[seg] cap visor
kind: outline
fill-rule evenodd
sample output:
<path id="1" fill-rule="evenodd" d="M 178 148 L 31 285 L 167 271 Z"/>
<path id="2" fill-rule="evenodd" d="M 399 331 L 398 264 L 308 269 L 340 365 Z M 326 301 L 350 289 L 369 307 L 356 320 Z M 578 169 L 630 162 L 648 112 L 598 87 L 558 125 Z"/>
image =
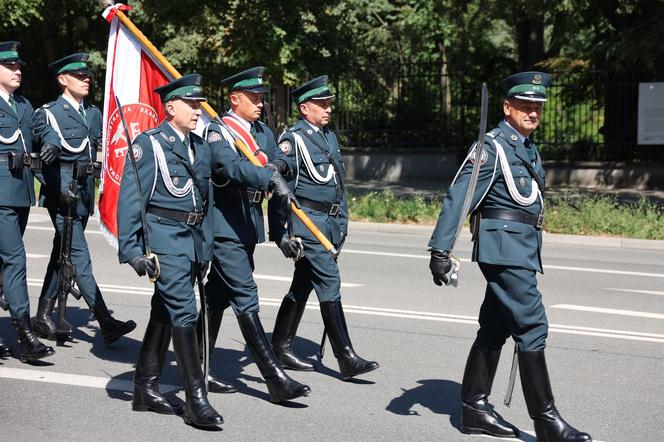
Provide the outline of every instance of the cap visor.
<path id="1" fill-rule="evenodd" d="M 547 98 L 530 96 L 524 95 L 514 95 L 514 96 L 510 98 L 516 98 L 521 100 L 537 102 L 547 102 Z"/>

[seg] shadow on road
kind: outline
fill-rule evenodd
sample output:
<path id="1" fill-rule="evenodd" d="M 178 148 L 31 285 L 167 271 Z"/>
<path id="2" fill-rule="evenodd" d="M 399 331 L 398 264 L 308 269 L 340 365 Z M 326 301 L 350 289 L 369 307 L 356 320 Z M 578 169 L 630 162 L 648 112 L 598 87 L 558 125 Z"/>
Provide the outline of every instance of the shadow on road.
<path id="1" fill-rule="evenodd" d="M 402 388 L 403 393 L 398 397 L 392 399 L 385 409 L 395 414 L 409 416 L 419 416 L 418 411 L 414 409 L 415 404 L 430 409 L 433 413 L 448 415 L 452 426 L 458 429 L 460 428 L 460 411 L 459 400 L 461 388 L 460 384 L 454 381 L 437 379 L 418 380 L 417 383 L 421 385 L 408 390 Z"/>

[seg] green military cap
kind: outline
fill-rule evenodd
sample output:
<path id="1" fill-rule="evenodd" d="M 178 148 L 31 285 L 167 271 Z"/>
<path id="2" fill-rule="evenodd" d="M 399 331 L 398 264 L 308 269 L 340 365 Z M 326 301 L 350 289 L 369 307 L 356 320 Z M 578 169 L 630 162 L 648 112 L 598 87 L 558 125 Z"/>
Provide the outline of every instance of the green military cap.
<path id="1" fill-rule="evenodd" d="M 309 100 L 320 100 L 332 98 L 335 96 L 328 87 L 328 75 L 324 75 L 315 78 L 303 84 L 291 92 L 291 95 L 297 104 L 300 104 Z"/>
<path id="2" fill-rule="evenodd" d="M 154 89 L 154 92 L 159 94 L 162 102 L 165 102 L 176 99 L 183 99 L 201 101 L 207 101 L 207 98 L 203 94 L 201 85 L 202 81 L 202 75 L 194 73 L 186 75 L 163 86 Z"/>
<path id="3" fill-rule="evenodd" d="M 20 59 L 18 51 L 19 51 L 21 44 L 15 41 L 7 41 L 3 42 L 0 42 L 0 64 L 23 64 L 23 61 Z"/>
<path id="4" fill-rule="evenodd" d="M 86 53 L 76 53 L 64 57 L 49 64 L 49 68 L 57 75 L 64 74 L 75 74 L 84 75 L 90 77 L 94 75 L 87 65 L 87 61 L 90 56 Z"/>
<path id="5" fill-rule="evenodd" d="M 230 92 L 231 91 L 237 90 L 258 93 L 263 93 L 268 92 L 269 89 L 263 81 L 263 74 L 265 70 L 265 67 L 259 66 L 238 73 L 226 78 L 221 81 L 221 86 L 228 86 Z"/>
<path id="6" fill-rule="evenodd" d="M 534 71 L 530 71 L 513 74 L 501 81 L 501 86 L 506 92 L 507 98 L 516 98 L 529 101 L 543 102 L 547 102 L 546 87 L 552 82 L 552 77 L 546 73 Z"/>

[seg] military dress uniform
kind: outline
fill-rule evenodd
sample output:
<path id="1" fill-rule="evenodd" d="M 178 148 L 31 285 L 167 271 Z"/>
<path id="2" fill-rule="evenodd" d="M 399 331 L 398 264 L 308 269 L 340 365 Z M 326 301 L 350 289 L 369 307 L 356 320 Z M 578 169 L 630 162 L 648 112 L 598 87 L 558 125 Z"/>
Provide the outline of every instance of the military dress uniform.
<path id="1" fill-rule="evenodd" d="M 44 131 L 54 131 L 58 136 L 59 159 L 42 170 L 43 180 L 40 190 L 40 205 L 47 208 L 56 231 L 53 241 L 53 246 L 40 297 L 38 311 L 32 322 L 35 333 L 44 338 L 63 338 L 72 330 L 68 324 L 54 324 L 51 316 L 58 294 L 60 242 L 64 226 L 64 217 L 68 216 L 70 207 L 72 216 L 71 260 L 75 268 L 75 280 L 81 294 L 98 321 L 105 344 L 109 344 L 135 329 L 135 321 L 122 322 L 114 319 L 108 310 L 92 272 L 92 264 L 84 232 L 90 215 L 94 214 L 95 194 L 95 179 L 99 177 L 101 163 L 97 162 L 97 146 L 101 145 L 102 127 L 102 115 L 98 108 L 83 101 L 79 104 L 72 98 L 63 94 L 54 101 L 45 104 L 36 111 L 34 117 L 35 144 L 40 145 Z M 62 58 L 49 65 L 57 76 L 67 74 L 91 77 L 92 73 L 87 66 L 88 53 L 77 53 Z M 70 191 L 73 183 L 74 191 Z"/>
<path id="2" fill-rule="evenodd" d="M 261 121 L 246 121 L 231 110 L 222 118 L 223 126 L 213 122 L 207 129 L 207 137 L 212 153 L 213 208 L 212 213 L 214 237 L 214 256 L 206 287 L 210 312 L 210 355 L 217 338 L 224 308 L 232 306 L 244 337 L 256 363 L 266 382 L 272 401 L 277 402 L 307 395 L 310 387 L 298 383 L 286 375 L 272 352 L 259 317 L 258 288 L 253 278 L 254 264 L 253 256 L 256 244 L 265 241 L 264 221 L 261 203 L 266 192 L 273 192 L 282 198 L 290 191 L 277 169 L 289 170 L 288 160 L 278 148 L 273 132 Z M 221 85 L 226 85 L 230 92 L 237 91 L 258 94 L 268 91 L 262 80 L 264 67 L 257 67 L 236 74 L 223 80 Z M 256 155 L 267 167 L 253 166 L 234 146 L 234 140 L 238 137 L 256 148 Z M 228 392 L 235 389 L 212 377 L 209 382 L 211 391 Z"/>
<path id="3" fill-rule="evenodd" d="M 211 220 L 208 215 L 210 187 L 210 150 L 206 141 L 194 133 L 185 134 L 177 130 L 166 120 L 157 127 L 142 133 L 132 142 L 142 194 L 137 190 L 137 182 L 128 153 L 120 186 L 117 218 L 120 263 L 128 262 L 141 276 L 147 273 L 156 279 L 151 304 L 150 318 L 139 354 L 134 380 L 133 410 L 172 414 L 177 412 L 160 393 L 158 387 L 161 368 L 172 336 L 178 366 L 183 375 L 186 398 L 184 417 L 186 423 L 201 426 L 214 426 L 222 424 L 224 419 L 209 405 L 204 377 L 201 367 L 196 332 L 198 313 L 194 289 L 196 278 L 202 276 L 212 256 L 211 231 Z M 200 74 L 190 74 L 156 89 L 164 103 L 175 100 L 203 101 Z M 149 232 L 147 245 L 158 258 L 159 272 L 151 258 L 144 255 L 146 251 L 143 246 Z M 139 205 L 145 207 L 148 233 L 143 230 Z"/>
<path id="4" fill-rule="evenodd" d="M 473 146 L 454 179 L 443 204 L 443 209 L 429 243 L 432 253 L 431 268 L 438 285 L 442 276 L 434 270 L 438 260 L 446 260 L 452 247 L 465 196 L 474 164 L 479 161 L 479 178 L 472 197 L 471 207 L 474 244 L 471 260 L 477 262 L 487 283 L 484 300 L 479 313 L 479 329 L 467 361 L 462 384 L 462 431 L 468 433 L 483 433 L 501 437 L 516 437 L 519 431 L 508 423 L 489 405 L 488 400 L 503 344 L 510 335 L 516 343 L 523 388 L 530 415 L 534 420 L 538 440 L 555 441 L 590 441 L 589 435 L 577 431 L 562 420 L 555 408 L 544 357 L 548 325 L 541 294 L 537 287 L 536 272 L 542 272 L 541 249 L 542 245 L 543 199 L 545 176 L 541 158 L 534 143 L 515 129 L 506 120 L 486 134 L 482 155 L 477 155 L 477 148 Z M 546 87 L 552 79 L 546 73 L 526 72 L 509 76 L 502 83 L 508 100 L 546 102 Z"/>
<path id="5" fill-rule="evenodd" d="M 300 239 L 304 248 L 304 256 L 295 262 L 295 269 L 290 289 L 280 307 L 272 337 L 273 348 L 284 367 L 295 370 L 314 371 L 314 365 L 297 357 L 292 348 L 292 343 L 311 291 L 316 290 L 324 322 L 343 380 L 377 369 L 379 363 L 362 359 L 354 352 L 349 336 L 341 302 L 341 279 L 336 257 L 332 256 L 298 218 L 293 218 L 292 235 Z M 296 166 L 292 184 L 295 195 L 305 213 L 339 251 L 343 245 L 348 231 L 348 207 L 343 183 L 344 167 L 336 134 L 326 127 L 316 127 L 301 116 L 296 124 L 283 133 L 279 141 L 279 147 Z M 334 97 L 327 85 L 328 77 L 322 76 L 309 81 L 292 92 L 297 105 L 310 100 L 326 100 Z M 270 239 L 279 243 L 286 233 L 283 220 L 274 216 L 270 226 Z"/>
<path id="6" fill-rule="evenodd" d="M 30 207 L 36 203 L 34 189 L 34 175 L 30 165 L 39 161 L 32 154 L 33 107 L 27 99 L 18 94 L 0 89 L 0 257 L 3 267 L 2 275 L 5 296 L 13 324 L 17 331 L 21 352 L 20 357 L 23 362 L 35 360 L 54 354 L 53 348 L 41 344 L 33 333 L 30 318 L 28 291 L 26 277 L 26 254 L 22 237 L 26 228 Z M 21 62 L 18 52 L 20 45 L 17 41 L 0 42 L 0 69 L 20 69 Z M 57 143 L 57 136 L 51 131 L 46 131 L 43 136 L 45 144 L 53 145 Z M 2 346 L 1 353 L 8 354 L 6 347 Z"/>

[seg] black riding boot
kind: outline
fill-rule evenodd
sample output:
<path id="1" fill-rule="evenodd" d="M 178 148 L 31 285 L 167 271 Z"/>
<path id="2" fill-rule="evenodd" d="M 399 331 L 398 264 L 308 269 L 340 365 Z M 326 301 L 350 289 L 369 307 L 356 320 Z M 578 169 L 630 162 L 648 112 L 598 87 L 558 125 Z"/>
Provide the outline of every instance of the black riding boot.
<path id="1" fill-rule="evenodd" d="M 310 387 L 306 385 L 298 383 L 286 374 L 274 355 L 270 346 L 259 318 L 257 312 L 251 312 L 247 313 L 243 313 L 237 316 L 241 331 L 257 365 L 266 383 L 272 402 L 277 402 L 289 400 L 303 396 L 307 396 L 310 392 Z"/>
<path id="2" fill-rule="evenodd" d="M 44 297 L 39 297 L 38 309 L 35 317 L 31 319 L 34 333 L 42 338 L 49 339 L 56 339 L 56 325 L 52 319 L 52 313 L 55 307 L 56 299 L 49 300 Z"/>
<path id="3" fill-rule="evenodd" d="M 132 404 L 132 411 L 150 411 L 161 414 L 177 414 L 178 410 L 159 392 L 159 384 L 161 371 L 171 338 L 172 333 L 170 323 L 160 323 L 150 320 L 147 326 L 136 366 L 134 377 L 134 394 Z"/>
<path id="4" fill-rule="evenodd" d="M 215 427 L 223 423 L 223 419 L 208 402 L 206 384 L 200 362 L 195 326 L 188 327 L 173 327 L 173 344 L 178 365 L 184 379 L 186 402 L 183 418 L 186 424 L 202 427 Z"/>
<path id="5" fill-rule="evenodd" d="M 461 422 L 461 432 L 468 434 L 485 434 L 496 437 L 509 438 L 516 438 L 519 433 L 515 427 L 503 419 L 493 408 L 488 400 L 500 357 L 501 349 L 486 349 L 473 344 L 469 353 L 464 373 L 461 390 L 461 403 L 462 407 Z"/>
<path id="6" fill-rule="evenodd" d="M 21 362 L 35 361 L 54 354 L 53 348 L 49 346 L 46 346 L 39 341 L 32 331 L 30 318 L 28 313 L 25 313 L 21 318 L 12 320 L 14 326 L 17 332 L 20 346 L 20 354 L 19 358 Z"/>
<path id="7" fill-rule="evenodd" d="M 292 343 L 296 333 L 306 305 L 306 302 L 299 302 L 287 297 L 282 302 L 275 323 L 274 330 L 272 336 L 272 346 L 275 356 L 284 369 L 289 369 L 299 371 L 314 371 L 315 369 L 313 364 L 297 357 L 293 351 L 292 347 Z"/>
<path id="8" fill-rule="evenodd" d="M 355 376 L 363 374 L 377 369 L 379 366 L 378 362 L 364 360 L 355 353 L 350 340 L 341 302 L 340 300 L 319 303 L 323 320 L 334 354 L 337 359 L 342 379 L 348 380 Z"/>
<path id="9" fill-rule="evenodd" d="M 95 304 L 90 306 L 92 312 L 99 323 L 101 332 L 106 345 L 110 345 L 121 337 L 131 332 L 136 328 L 136 324 L 132 319 L 125 322 L 113 318 L 108 310 L 100 291 L 97 288 Z"/>
<path id="10" fill-rule="evenodd" d="M 0 358 L 5 358 L 13 356 L 13 353 L 10 347 L 6 346 L 4 341 L 1 336 L 0 339 Z"/>
<path id="11" fill-rule="evenodd" d="M 209 349 L 208 353 L 210 367 L 212 364 L 212 356 L 220 328 L 223 316 L 223 310 L 207 310 L 208 316 L 209 342 Z M 233 393 L 238 390 L 231 384 L 219 379 L 214 378 L 210 373 L 208 376 L 208 391 L 216 393 Z M 203 350 L 202 329 L 203 327 L 201 314 L 199 316 L 197 326 L 197 337 L 199 345 L 199 353 L 202 362 L 203 356 Z"/>
<path id="12" fill-rule="evenodd" d="M 555 406 L 545 358 L 545 351 L 539 351 L 519 352 L 518 355 L 522 386 L 529 414 L 533 420 L 537 439 L 541 442 L 582 442 L 592 440 L 591 436 L 572 427 L 561 417 Z"/>

